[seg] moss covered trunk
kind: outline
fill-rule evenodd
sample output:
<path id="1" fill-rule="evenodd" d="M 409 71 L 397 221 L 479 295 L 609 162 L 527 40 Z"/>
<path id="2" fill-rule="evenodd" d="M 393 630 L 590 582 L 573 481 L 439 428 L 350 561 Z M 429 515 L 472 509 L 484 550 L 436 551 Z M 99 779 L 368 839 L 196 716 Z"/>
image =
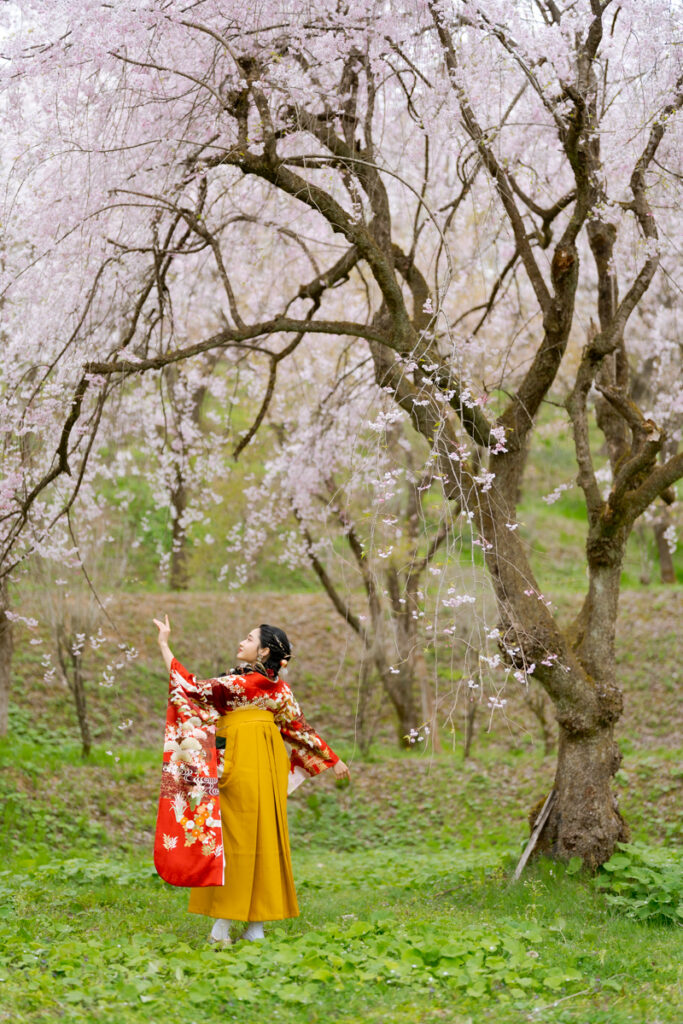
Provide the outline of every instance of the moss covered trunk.
<path id="1" fill-rule="evenodd" d="M 555 797 L 549 818 L 538 843 L 538 851 L 566 861 L 575 856 L 580 856 L 588 867 L 595 868 L 610 858 L 617 843 L 627 841 L 629 837 L 628 828 L 619 811 L 616 798 L 612 790 L 612 779 L 622 760 L 610 726 L 597 729 L 592 732 L 573 735 L 561 726 L 559 733 L 558 754 L 554 786 Z"/>

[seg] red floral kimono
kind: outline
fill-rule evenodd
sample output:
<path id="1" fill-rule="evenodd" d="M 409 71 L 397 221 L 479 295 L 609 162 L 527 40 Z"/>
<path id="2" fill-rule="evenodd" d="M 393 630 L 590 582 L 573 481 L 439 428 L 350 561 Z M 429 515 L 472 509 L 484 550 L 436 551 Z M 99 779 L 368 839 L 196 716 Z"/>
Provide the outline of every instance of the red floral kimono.
<path id="1" fill-rule="evenodd" d="M 174 659 L 171 663 L 162 774 L 153 862 L 160 876 L 173 885 L 194 887 L 223 885 L 225 868 L 218 781 L 222 767 L 222 751 L 216 749 L 216 724 L 220 717 L 240 708 L 253 708 L 271 712 L 282 737 L 291 747 L 289 792 L 307 776 L 316 776 L 340 759 L 306 722 L 288 684 L 283 679 L 271 679 L 253 670 L 214 679 L 199 680 Z"/>

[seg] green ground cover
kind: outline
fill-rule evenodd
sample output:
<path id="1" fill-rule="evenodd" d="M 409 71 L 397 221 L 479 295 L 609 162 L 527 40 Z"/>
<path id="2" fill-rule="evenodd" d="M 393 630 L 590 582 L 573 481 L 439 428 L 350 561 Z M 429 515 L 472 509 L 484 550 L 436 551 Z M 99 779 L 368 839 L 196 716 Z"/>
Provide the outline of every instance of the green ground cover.
<path id="1" fill-rule="evenodd" d="M 417 757 L 380 748 L 371 762 L 354 763 L 354 785 L 342 788 L 325 776 L 301 788 L 290 802 L 290 828 L 301 917 L 269 927 L 263 945 L 241 944 L 218 953 L 206 945 L 207 921 L 185 912 L 186 894 L 158 880 L 150 860 L 159 754 L 156 749 L 121 748 L 118 764 L 99 749 L 89 765 L 80 764 L 75 745 L 53 745 L 48 756 L 25 737 L 0 743 L 3 814 L 0 837 L 0 1020 L 33 1024 L 55 1021 L 164 1024 L 216 1024 L 220 1021 L 344 1022 L 481 1021 L 535 1021 L 613 1024 L 678 1021 L 683 935 L 674 925 L 683 892 L 681 861 L 665 844 L 680 829 L 673 795 L 681 773 L 668 748 L 652 748 L 641 757 L 638 779 L 621 779 L 622 802 L 639 844 L 619 852 L 598 880 L 585 877 L 576 865 L 532 864 L 516 884 L 510 878 L 526 835 L 523 812 L 546 782 L 553 762 L 534 750 L 485 753 L 465 766 L 457 753 Z"/>
<path id="2" fill-rule="evenodd" d="M 528 1020 L 592 1022 L 677 1021 L 679 969 L 683 953 L 681 934 L 670 927 L 634 922 L 613 910 L 593 882 L 546 863 L 533 866 L 519 883 L 509 884 L 510 854 L 465 851 L 455 845 L 437 850 L 414 851 L 386 848 L 349 852 L 294 848 L 294 861 L 302 912 L 300 919 L 271 926 L 264 944 L 241 944 L 218 953 L 206 946 L 206 922 L 185 912 L 186 895 L 163 884 L 153 874 L 148 855 L 106 860 L 99 851 L 82 852 L 79 857 L 25 857 L 0 873 L 1 1020 L 26 1022 L 67 1021 L 148 1022 L 152 1024 L 228 1020 L 329 1021 Z"/>

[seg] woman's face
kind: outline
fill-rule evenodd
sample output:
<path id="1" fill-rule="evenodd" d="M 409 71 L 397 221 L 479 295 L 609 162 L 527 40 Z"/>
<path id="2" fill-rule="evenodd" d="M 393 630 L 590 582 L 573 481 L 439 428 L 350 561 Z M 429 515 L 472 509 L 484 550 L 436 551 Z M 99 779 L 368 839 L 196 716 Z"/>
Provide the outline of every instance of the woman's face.
<path id="1" fill-rule="evenodd" d="M 237 653 L 238 660 L 248 663 L 253 664 L 259 659 L 260 640 L 260 629 L 257 627 L 252 629 L 246 638 L 240 642 Z"/>

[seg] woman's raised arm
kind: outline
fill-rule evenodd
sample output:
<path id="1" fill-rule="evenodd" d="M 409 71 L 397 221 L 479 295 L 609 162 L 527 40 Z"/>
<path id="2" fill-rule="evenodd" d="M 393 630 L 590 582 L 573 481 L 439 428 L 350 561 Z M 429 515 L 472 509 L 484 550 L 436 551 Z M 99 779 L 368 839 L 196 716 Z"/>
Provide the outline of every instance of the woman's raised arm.
<path id="1" fill-rule="evenodd" d="M 173 655 L 170 649 L 168 642 L 170 635 L 170 626 L 167 614 L 163 623 L 155 618 L 152 622 L 157 626 L 159 631 L 158 638 L 159 647 L 167 669 L 169 672 L 173 659 Z"/>

